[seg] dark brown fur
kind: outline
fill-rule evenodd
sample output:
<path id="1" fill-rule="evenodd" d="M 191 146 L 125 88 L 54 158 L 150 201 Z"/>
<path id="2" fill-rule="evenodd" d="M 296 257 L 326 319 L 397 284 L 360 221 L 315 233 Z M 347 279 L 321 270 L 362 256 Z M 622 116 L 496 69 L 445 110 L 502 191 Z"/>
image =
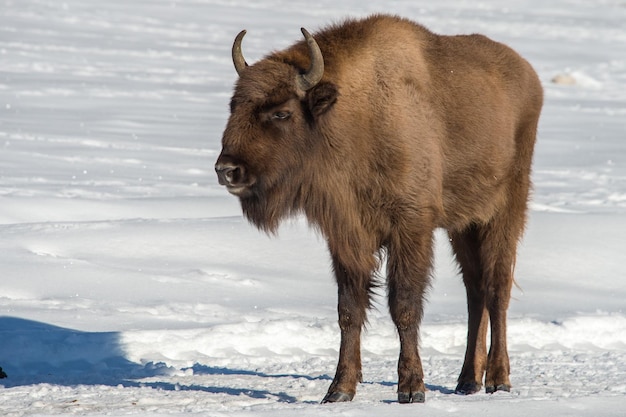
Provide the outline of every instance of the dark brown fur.
<path id="1" fill-rule="evenodd" d="M 532 67 L 514 51 L 481 35 L 439 36 L 408 20 L 378 14 L 364 20 L 350 20 L 313 35 L 324 56 L 325 68 L 321 82 L 307 92 L 298 89 L 293 79 L 309 67 L 310 59 L 305 41 L 275 53 L 241 71 L 231 103 L 231 115 L 223 136 L 223 149 L 216 166 L 220 179 L 240 200 L 244 214 L 256 227 L 274 233 L 282 219 L 301 212 L 327 239 L 339 293 L 338 309 L 341 340 L 339 363 L 325 402 L 352 400 L 361 377 L 360 338 L 382 249 L 386 255 L 389 308 L 400 337 L 398 398 L 400 402 L 423 402 L 425 389 L 418 347 L 418 335 L 425 293 L 430 284 L 433 253 L 433 231 L 438 227 L 447 229 L 467 290 L 469 319 L 467 349 L 457 388 L 458 393 L 475 393 L 484 383 L 488 392 L 510 389 L 506 323 L 517 243 L 524 229 L 533 150 L 542 102 L 542 87 Z M 488 352 L 485 339 L 491 325 L 491 344 Z M 229 178 L 225 178 L 223 167 L 229 167 Z"/>

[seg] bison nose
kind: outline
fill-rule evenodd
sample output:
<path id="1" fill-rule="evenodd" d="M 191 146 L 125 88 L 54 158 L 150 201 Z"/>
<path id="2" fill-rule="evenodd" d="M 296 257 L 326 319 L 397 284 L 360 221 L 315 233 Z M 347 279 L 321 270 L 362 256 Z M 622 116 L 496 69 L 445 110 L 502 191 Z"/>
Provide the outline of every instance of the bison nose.
<path id="1" fill-rule="evenodd" d="M 215 170 L 218 176 L 218 180 L 220 185 L 231 186 L 237 185 L 243 181 L 244 174 L 244 170 L 243 166 L 228 162 L 218 163 L 215 166 Z"/>

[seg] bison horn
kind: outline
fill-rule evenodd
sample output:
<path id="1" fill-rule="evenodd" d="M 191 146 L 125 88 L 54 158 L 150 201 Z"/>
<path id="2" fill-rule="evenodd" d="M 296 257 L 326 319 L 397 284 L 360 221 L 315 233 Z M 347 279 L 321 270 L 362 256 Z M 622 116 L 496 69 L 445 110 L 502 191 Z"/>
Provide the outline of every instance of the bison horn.
<path id="1" fill-rule="evenodd" d="M 319 83 L 324 73 L 324 60 L 320 48 L 315 40 L 305 28 L 300 28 L 308 45 L 311 62 L 309 67 L 306 73 L 298 75 L 296 82 L 298 87 L 304 91 L 309 90 Z M 243 38 L 246 34 L 246 30 L 242 30 L 236 37 L 232 49 L 232 57 L 235 68 L 240 77 L 242 72 L 248 65 L 243 56 L 241 45 Z"/>
<path id="2" fill-rule="evenodd" d="M 320 48 L 315 40 L 305 28 L 300 28 L 304 36 L 308 46 L 311 59 L 310 65 L 306 73 L 299 75 L 296 80 L 297 86 L 304 91 L 309 90 L 319 83 L 324 73 L 324 60 Z"/>
<path id="3" fill-rule="evenodd" d="M 240 77 L 242 72 L 248 65 L 243 56 L 241 46 L 242 40 L 246 33 L 246 30 L 242 30 L 235 39 L 232 49 L 232 57 L 235 68 Z"/>

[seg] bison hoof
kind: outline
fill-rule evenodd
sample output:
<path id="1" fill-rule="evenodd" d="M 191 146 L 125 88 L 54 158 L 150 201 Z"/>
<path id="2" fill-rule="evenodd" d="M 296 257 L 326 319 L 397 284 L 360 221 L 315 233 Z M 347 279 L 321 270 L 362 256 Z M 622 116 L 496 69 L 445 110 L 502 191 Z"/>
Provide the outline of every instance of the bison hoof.
<path id="1" fill-rule="evenodd" d="M 510 392 L 511 388 L 511 386 L 507 384 L 501 384 L 496 386 L 490 385 L 486 386 L 486 393 L 491 394 L 495 393 L 497 391 L 503 391 Z"/>
<path id="2" fill-rule="evenodd" d="M 352 401 L 354 394 L 349 394 L 341 392 L 329 392 L 324 398 L 322 401 L 323 405 L 325 403 L 346 402 Z"/>
<path id="3" fill-rule="evenodd" d="M 479 384 L 475 382 L 465 382 L 463 383 L 459 383 L 455 389 L 455 393 L 461 395 L 469 395 L 474 394 L 480 391 L 483 384 Z"/>
<path id="4" fill-rule="evenodd" d="M 403 404 L 410 403 L 424 403 L 425 401 L 425 393 L 421 391 L 416 391 L 418 392 L 410 392 L 412 393 L 404 392 L 398 392 L 398 402 Z"/>

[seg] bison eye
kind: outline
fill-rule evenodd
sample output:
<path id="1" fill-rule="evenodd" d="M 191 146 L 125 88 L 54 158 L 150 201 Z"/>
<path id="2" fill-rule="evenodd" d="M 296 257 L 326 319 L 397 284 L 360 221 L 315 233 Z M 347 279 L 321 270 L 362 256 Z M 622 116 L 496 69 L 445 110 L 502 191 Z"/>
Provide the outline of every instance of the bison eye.
<path id="1" fill-rule="evenodd" d="M 275 120 L 284 120 L 288 119 L 291 115 L 291 112 L 287 111 L 279 111 L 272 114 L 272 119 Z"/>

